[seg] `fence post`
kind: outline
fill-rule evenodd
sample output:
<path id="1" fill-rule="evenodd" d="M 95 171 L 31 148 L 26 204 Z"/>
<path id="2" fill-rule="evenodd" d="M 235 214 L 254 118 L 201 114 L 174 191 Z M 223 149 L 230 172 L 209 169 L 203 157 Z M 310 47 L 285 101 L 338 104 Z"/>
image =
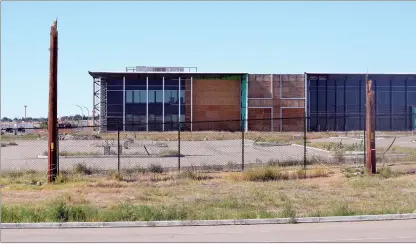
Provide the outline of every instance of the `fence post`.
<path id="1" fill-rule="evenodd" d="M 363 151 L 364 165 L 363 165 L 365 168 L 366 164 L 366 127 L 367 119 L 365 115 L 364 116 L 364 122 L 363 137 L 363 142 L 364 146 Z"/>
<path id="2" fill-rule="evenodd" d="M 242 136 L 242 171 L 244 171 L 245 167 L 245 159 L 244 157 L 245 151 L 244 152 L 245 147 L 244 149 L 245 145 L 244 146 L 245 138 L 245 130 L 244 126 L 241 126 Z M 242 121 L 243 123 L 244 125 L 244 120 Z"/>
<path id="3" fill-rule="evenodd" d="M 181 124 L 178 117 L 178 170 L 180 173 L 181 167 L 181 135 L 180 131 L 181 133 L 181 129 L 180 126 Z"/>
<path id="4" fill-rule="evenodd" d="M 307 118 L 305 115 L 304 124 L 304 163 L 303 167 L 304 165 L 304 170 L 306 170 L 307 160 Z"/>
<path id="5" fill-rule="evenodd" d="M 117 168 L 119 175 L 120 173 L 120 126 L 118 126 L 117 135 Z"/>

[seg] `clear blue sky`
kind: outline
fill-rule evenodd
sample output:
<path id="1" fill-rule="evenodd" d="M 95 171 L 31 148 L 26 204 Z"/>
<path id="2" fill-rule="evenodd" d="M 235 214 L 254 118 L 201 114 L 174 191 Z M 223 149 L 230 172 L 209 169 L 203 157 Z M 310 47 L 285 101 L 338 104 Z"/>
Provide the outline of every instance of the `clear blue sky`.
<path id="1" fill-rule="evenodd" d="M 416 72 L 416 2 L 194 2 L 1 2 L 1 117 L 24 117 L 24 105 L 28 104 L 28 116 L 47 116 L 49 52 L 49 31 L 53 20 L 58 17 L 59 42 L 58 101 L 58 116 L 80 113 L 80 109 L 73 105 L 78 104 L 92 108 L 92 80 L 87 71 L 123 71 L 126 66 L 146 65 L 181 66 L 197 66 L 199 71 L 211 72 L 287 73 L 320 72 L 366 72 L 367 68 L 372 72 Z"/>

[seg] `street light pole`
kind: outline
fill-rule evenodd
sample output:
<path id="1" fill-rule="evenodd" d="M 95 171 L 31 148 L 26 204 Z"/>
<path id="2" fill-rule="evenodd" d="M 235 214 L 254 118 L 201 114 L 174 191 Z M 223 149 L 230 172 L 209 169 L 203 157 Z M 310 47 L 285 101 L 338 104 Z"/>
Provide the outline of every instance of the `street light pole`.
<path id="1" fill-rule="evenodd" d="M 73 105 L 79 107 L 81 109 L 81 113 L 82 119 L 81 119 L 83 122 L 84 115 L 83 108 L 79 105 Z"/>
<path id="2" fill-rule="evenodd" d="M 88 127 L 88 123 L 90 115 L 89 109 L 85 106 L 82 106 L 87 110 L 88 114 L 87 121 L 87 125 Z"/>
<path id="3" fill-rule="evenodd" d="M 24 105 L 25 111 L 25 121 L 27 117 L 27 105 Z"/>

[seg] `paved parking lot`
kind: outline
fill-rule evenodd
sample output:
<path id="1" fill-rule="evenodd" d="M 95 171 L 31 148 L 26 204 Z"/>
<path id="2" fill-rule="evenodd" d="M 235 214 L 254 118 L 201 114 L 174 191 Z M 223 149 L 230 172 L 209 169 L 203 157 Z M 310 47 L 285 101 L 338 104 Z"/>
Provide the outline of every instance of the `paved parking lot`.
<path id="1" fill-rule="evenodd" d="M 243 148 L 241 140 L 220 140 L 218 141 L 181 141 L 180 151 L 183 156 L 180 160 L 181 167 L 194 166 L 225 165 L 233 165 L 237 167 L 242 164 L 243 156 L 242 154 Z M 120 159 L 121 168 L 131 168 L 139 166 L 146 167 L 151 164 L 158 164 L 164 167 L 172 167 L 174 168 L 178 166 L 178 157 L 161 157 L 160 155 L 170 151 L 170 153 L 174 152 L 178 150 L 178 141 L 155 142 L 149 141 L 135 141 L 134 145 L 130 145 L 128 149 L 124 149 Z M 82 163 L 98 169 L 117 169 L 117 155 L 107 156 L 85 155 L 88 154 L 103 154 L 104 149 L 101 145 L 106 142 L 102 140 L 62 140 L 59 145 L 61 153 L 64 151 L 74 154 L 80 154 L 75 157 L 60 157 L 60 169 L 71 169 L 75 164 Z M 47 149 L 47 140 L 17 140 L 18 146 L 9 146 L 1 148 L 1 170 L 8 170 L 30 169 L 39 170 L 43 170 L 47 168 L 47 160 L 45 156 L 39 158 L 39 156 L 45 153 Z M 264 163 L 270 160 L 282 162 L 283 161 L 296 161 L 303 162 L 304 152 L 303 146 L 299 145 L 259 146 L 254 144 L 253 140 L 244 140 L 244 160 L 245 164 Z M 308 149 L 308 157 L 327 157 L 330 155 L 320 150 Z M 115 143 L 111 150 L 116 151 Z"/>

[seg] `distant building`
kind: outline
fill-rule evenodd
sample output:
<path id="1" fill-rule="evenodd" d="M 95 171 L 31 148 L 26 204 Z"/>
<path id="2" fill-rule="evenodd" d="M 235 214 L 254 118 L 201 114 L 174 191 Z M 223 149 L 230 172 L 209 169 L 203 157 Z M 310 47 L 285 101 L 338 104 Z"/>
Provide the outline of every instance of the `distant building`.
<path id="1" fill-rule="evenodd" d="M 89 72 L 94 81 L 94 96 L 93 125 L 99 125 L 101 131 L 164 131 L 177 130 L 179 121 L 185 130 L 221 130 L 236 131 L 240 130 L 265 131 L 304 131 L 306 115 L 306 126 L 308 131 L 347 131 L 364 129 L 365 89 L 366 74 L 335 74 L 325 73 L 279 74 L 217 73 L 196 72 L 196 68 L 176 67 L 140 67 L 126 68 L 126 72 Z M 368 78 L 373 80 L 376 96 L 377 130 L 391 131 L 396 130 L 411 130 L 416 122 L 412 116 L 412 107 L 416 105 L 416 74 L 369 74 Z M 209 123 L 203 121 L 218 121 Z"/>

